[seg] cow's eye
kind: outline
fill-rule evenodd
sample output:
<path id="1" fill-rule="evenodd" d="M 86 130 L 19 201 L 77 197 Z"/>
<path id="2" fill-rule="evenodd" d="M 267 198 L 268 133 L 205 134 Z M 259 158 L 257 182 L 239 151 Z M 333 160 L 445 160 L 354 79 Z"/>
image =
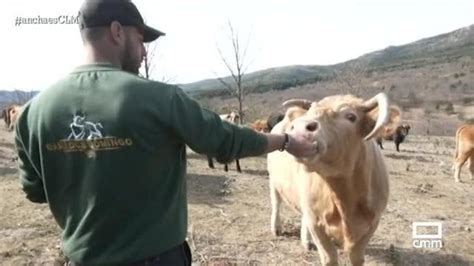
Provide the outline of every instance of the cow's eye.
<path id="1" fill-rule="evenodd" d="M 353 113 L 346 113 L 345 115 L 346 119 L 347 119 L 352 122 L 355 122 L 357 120 L 357 116 Z"/>

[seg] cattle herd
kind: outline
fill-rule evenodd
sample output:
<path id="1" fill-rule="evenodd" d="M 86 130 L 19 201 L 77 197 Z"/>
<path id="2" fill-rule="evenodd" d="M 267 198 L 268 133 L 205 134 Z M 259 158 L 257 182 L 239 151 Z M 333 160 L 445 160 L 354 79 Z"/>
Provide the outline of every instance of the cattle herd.
<path id="1" fill-rule="evenodd" d="M 407 123 L 401 123 L 401 110 L 391 103 L 384 93 L 380 93 L 369 99 L 363 99 L 348 95 L 338 95 L 330 96 L 314 102 L 300 99 L 289 100 L 284 103 L 286 113 L 273 113 L 266 119 L 259 119 L 247 125 L 258 132 L 289 133 L 305 138 L 317 145 L 317 155 L 307 158 L 295 158 L 287 152 L 276 151 L 267 155 L 271 208 L 271 232 L 276 235 L 282 234 L 282 227 L 279 215 L 281 202 L 285 202 L 300 213 L 301 221 L 300 236 L 303 247 L 309 250 L 311 243 L 316 245 L 322 265 L 336 265 L 338 260 L 337 247 L 345 251 L 353 265 L 363 265 L 366 247 L 377 228 L 382 214 L 387 205 L 389 194 L 389 179 L 384 160 L 384 156 L 381 152 L 383 140 L 390 140 L 394 142 L 396 150 L 400 152 L 400 145 L 406 138 L 411 128 Z M 455 182 L 461 182 L 460 173 L 464 164 L 468 161 L 471 181 L 474 177 L 474 124 L 463 124 L 456 131 L 453 169 Z M 17 116 L 21 110 L 19 105 L 9 105 L 1 114 L 9 131 L 13 130 Z M 221 116 L 221 120 L 238 125 L 239 115 L 236 111 Z M 208 157 L 209 168 L 214 168 L 213 158 Z M 241 172 L 240 163 L 236 159 L 237 171 Z M 224 171 L 229 171 L 226 163 Z"/>

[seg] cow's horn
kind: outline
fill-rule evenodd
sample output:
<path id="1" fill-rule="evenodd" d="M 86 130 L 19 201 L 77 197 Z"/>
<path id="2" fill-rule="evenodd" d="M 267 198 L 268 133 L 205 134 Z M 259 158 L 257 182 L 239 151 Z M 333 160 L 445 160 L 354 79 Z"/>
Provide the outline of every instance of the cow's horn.
<path id="1" fill-rule="evenodd" d="M 304 109 L 308 110 L 310 107 L 312 102 L 308 100 L 304 99 L 290 99 L 292 100 L 287 100 L 281 105 L 285 107 L 298 106 Z"/>
<path id="2" fill-rule="evenodd" d="M 368 100 L 364 103 L 364 105 L 367 109 L 365 110 L 369 111 L 378 106 L 379 110 L 378 116 L 374 129 L 363 139 L 367 140 L 371 139 L 375 134 L 377 134 L 380 129 L 385 126 L 389 119 L 389 113 L 390 115 L 389 107 L 388 98 L 386 94 L 384 93 L 380 93 L 373 97 L 372 99 Z"/>

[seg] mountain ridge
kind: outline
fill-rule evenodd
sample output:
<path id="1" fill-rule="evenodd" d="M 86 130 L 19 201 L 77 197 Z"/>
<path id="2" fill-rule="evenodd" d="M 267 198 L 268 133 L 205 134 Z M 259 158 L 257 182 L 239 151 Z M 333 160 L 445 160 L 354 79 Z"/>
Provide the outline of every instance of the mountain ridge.
<path id="1" fill-rule="evenodd" d="M 291 65 L 287 66 L 270 68 L 249 73 L 243 76 L 243 84 L 247 92 L 263 92 L 271 90 L 281 90 L 293 87 L 336 78 L 336 72 L 353 67 L 364 62 L 367 72 L 378 71 L 389 71 L 402 68 L 415 68 L 442 62 L 447 62 L 464 57 L 473 57 L 474 53 L 474 24 L 453 31 L 429 37 L 423 38 L 407 44 L 396 46 L 389 46 L 383 49 L 364 54 L 354 59 L 331 65 Z M 217 78 L 215 79 L 207 79 L 191 83 L 183 84 L 179 84 L 183 89 L 191 94 L 202 94 L 210 96 L 225 94 L 225 88 Z M 232 82 L 232 76 L 220 77 L 228 83 Z"/>

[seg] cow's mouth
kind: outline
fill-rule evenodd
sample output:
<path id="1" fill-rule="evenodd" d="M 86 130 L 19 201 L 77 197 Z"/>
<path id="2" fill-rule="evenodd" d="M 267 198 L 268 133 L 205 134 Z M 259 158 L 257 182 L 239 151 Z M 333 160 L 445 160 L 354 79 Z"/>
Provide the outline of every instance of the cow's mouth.
<path id="1" fill-rule="evenodd" d="M 320 141 L 315 140 L 312 142 L 314 146 L 314 149 L 312 154 L 306 157 L 302 157 L 296 159 L 299 161 L 305 164 L 311 164 L 315 162 L 320 160 L 321 156 L 325 153 L 326 149 L 324 143 Z"/>
<path id="2" fill-rule="evenodd" d="M 327 143 L 324 141 L 318 140 L 314 140 L 313 143 L 315 145 L 315 149 L 316 155 L 322 155 L 326 153 L 327 147 Z"/>
<path id="3" fill-rule="evenodd" d="M 316 155 L 320 153 L 321 147 L 320 142 L 316 141 L 314 141 L 313 144 L 315 146 L 314 150 Z"/>

